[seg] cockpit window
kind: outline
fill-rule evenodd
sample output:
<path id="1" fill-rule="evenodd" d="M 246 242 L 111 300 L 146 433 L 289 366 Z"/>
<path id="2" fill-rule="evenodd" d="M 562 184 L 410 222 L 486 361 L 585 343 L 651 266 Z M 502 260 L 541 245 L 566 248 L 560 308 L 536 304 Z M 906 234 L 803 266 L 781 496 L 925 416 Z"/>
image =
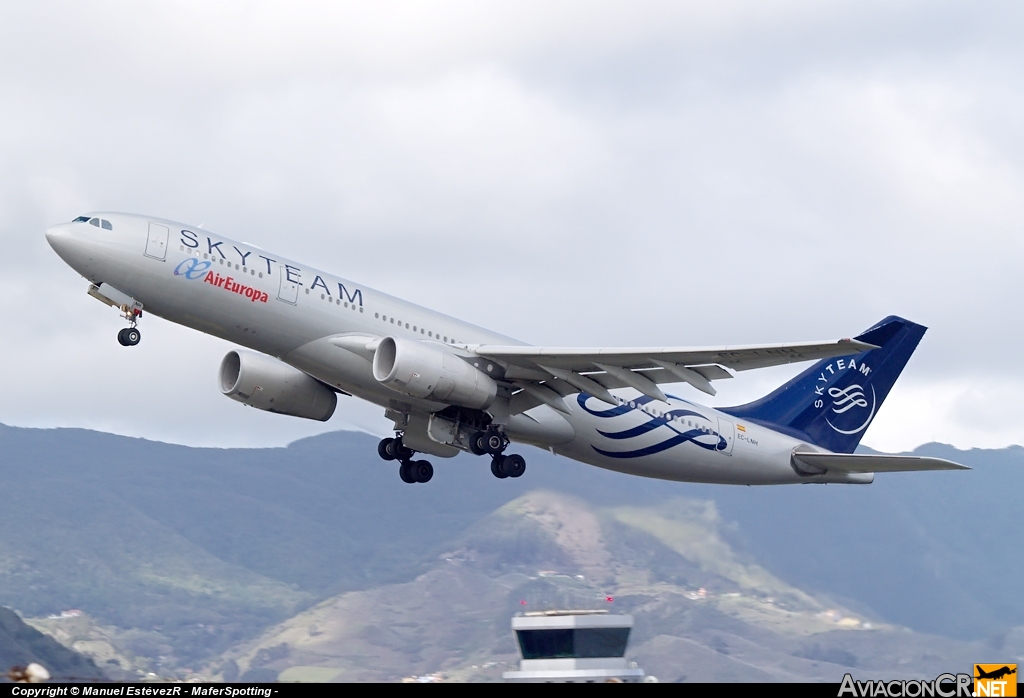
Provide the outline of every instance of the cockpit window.
<path id="1" fill-rule="evenodd" d="M 82 222 L 86 221 L 90 224 L 96 227 L 100 227 L 106 230 L 112 230 L 112 224 L 108 220 L 96 218 L 90 218 L 86 216 L 81 216 L 73 222 Z"/>
<path id="2" fill-rule="evenodd" d="M 90 218 L 89 216 L 80 216 L 73 220 L 75 221 L 72 222 L 88 222 Z"/>

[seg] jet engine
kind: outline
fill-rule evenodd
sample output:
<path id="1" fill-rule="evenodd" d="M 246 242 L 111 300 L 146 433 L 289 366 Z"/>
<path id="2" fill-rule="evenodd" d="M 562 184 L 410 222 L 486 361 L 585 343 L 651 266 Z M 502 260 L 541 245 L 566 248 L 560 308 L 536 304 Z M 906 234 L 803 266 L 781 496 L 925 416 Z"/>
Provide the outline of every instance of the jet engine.
<path id="1" fill-rule="evenodd" d="M 455 354 L 419 341 L 390 337 L 380 340 L 373 359 L 373 373 L 376 380 L 387 387 L 410 396 L 475 409 L 485 409 L 491 405 L 497 394 L 497 384 L 492 378 L 475 368 Z"/>
<path id="2" fill-rule="evenodd" d="M 336 407 L 337 399 L 335 392 L 307 374 L 268 356 L 247 352 L 230 351 L 222 360 L 219 371 L 220 388 L 223 394 L 246 405 L 271 412 L 326 422 L 331 417 Z"/>

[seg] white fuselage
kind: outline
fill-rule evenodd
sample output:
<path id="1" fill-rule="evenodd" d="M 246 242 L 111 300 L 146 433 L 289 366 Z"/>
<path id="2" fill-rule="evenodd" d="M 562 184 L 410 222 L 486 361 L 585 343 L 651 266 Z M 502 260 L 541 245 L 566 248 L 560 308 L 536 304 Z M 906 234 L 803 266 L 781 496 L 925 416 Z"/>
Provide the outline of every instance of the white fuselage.
<path id="1" fill-rule="evenodd" d="M 144 311 L 274 357 L 333 387 L 388 409 L 427 415 L 445 406 L 396 392 L 375 380 L 370 359 L 332 343 L 331 339 L 348 336 L 399 337 L 432 343 L 465 356 L 472 356 L 474 345 L 523 343 L 243 243 L 239 243 L 199 228 L 161 219 L 124 214 L 94 214 L 112 223 L 110 230 L 80 222 L 58 225 L 46 232 L 50 244 L 71 267 L 95 284 L 106 283 L 144 305 Z M 737 484 L 780 484 L 802 482 L 863 482 L 871 479 L 838 474 L 810 477 L 797 475 L 790 463 L 793 449 L 807 445 L 787 435 L 679 398 L 658 403 L 629 388 L 611 391 L 621 403 L 615 407 L 593 397 L 566 397 L 567 415 L 542 405 L 508 419 L 504 429 L 511 440 L 531 444 L 586 463 L 626 473 L 671 480 Z M 164 243 L 156 238 L 162 228 L 168 231 Z"/>

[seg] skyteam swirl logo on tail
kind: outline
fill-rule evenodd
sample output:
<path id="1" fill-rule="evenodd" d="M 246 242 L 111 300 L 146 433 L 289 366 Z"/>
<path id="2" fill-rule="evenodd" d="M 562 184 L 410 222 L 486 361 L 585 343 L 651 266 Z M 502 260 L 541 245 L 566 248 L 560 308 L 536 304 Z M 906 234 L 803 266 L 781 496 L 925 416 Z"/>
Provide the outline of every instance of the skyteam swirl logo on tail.
<path id="1" fill-rule="evenodd" d="M 828 388 L 828 394 L 832 399 L 831 412 L 835 415 L 845 415 L 849 414 L 852 419 L 846 418 L 826 417 L 826 421 L 832 429 L 838 433 L 846 435 L 856 434 L 866 429 L 872 420 L 877 406 L 877 402 L 874 387 L 870 385 L 871 395 L 870 409 L 864 389 L 857 383 L 844 388 L 832 387 Z M 832 421 L 834 419 L 838 422 L 846 422 L 853 421 L 852 425 L 848 424 L 842 425 L 849 428 L 843 428 Z M 868 415 L 861 420 L 864 410 L 868 411 Z"/>
<path id="2" fill-rule="evenodd" d="M 828 390 L 829 394 L 833 399 L 833 413 L 842 414 L 856 407 L 867 407 L 868 403 L 864 398 L 864 393 L 861 385 L 852 385 L 842 389 L 833 387 Z"/>
<path id="3" fill-rule="evenodd" d="M 597 453 L 612 458 L 637 458 L 658 453 L 688 442 L 709 451 L 725 451 L 729 445 L 726 439 L 714 429 L 706 416 L 699 412 L 684 408 L 671 409 L 656 418 L 641 409 L 644 404 L 652 402 L 651 398 L 645 397 L 631 401 L 636 407 L 625 404 L 598 410 L 589 408 L 586 403 L 592 397 L 584 392 L 577 396 L 577 401 L 581 408 L 593 416 L 604 419 L 612 419 L 625 415 L 642 414 L 651 418 L 642 424 L 615 431 L 598 430 L 599 434 L 609 439 L 629 442 L 651 433 L 663 440 L 647 446 L 624 451 L 610 451 L 592 446 Z M 695 426 L 679 426 L 687 423 L 686 417 L 695 418 L 688 421 Z M 700 421 L 706 422 L 709 426 L 701 428 Z"/>

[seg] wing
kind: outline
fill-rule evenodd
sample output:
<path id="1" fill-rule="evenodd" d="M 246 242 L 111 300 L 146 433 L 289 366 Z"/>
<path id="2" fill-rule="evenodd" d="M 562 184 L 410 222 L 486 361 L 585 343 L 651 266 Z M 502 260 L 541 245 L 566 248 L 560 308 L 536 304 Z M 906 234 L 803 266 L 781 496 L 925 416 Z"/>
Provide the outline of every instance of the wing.
<path id="1" fill-rule="evenodd" d="M 812 453 L 798 452 L 793 454 L 793 458 L 814 469 L 834 470 L 855 473 L 900 472 L 935 470 L 970 470 L 971 468 L 944 459 L 928 457 L 855 454 Z"/>
<path id="2" fill-rule="evenodd" d="M 857 340 L 841 339 L 829 342 L 749 346 L 689 348 L 675 347 L 640 348 L 565 348 L 481 345 L 468 347 L 474 353 L 506 364 L 505 379 L 514 383 L 522 390 L 514 395 L 513 413 L 544 403 L 565 412 L 561 397 L 578 392 L 585 392 L 612 404 L 616 402 L 607 390 L 614 388 L 631 387 L 656 400 L 667 400 L 657 384 L 685 382 L 710 395 L 716 394 L 711 381 L 733 377 L 728 369 L 740 371 L 798 362 L 850 355 L 878 347 Z"/>

